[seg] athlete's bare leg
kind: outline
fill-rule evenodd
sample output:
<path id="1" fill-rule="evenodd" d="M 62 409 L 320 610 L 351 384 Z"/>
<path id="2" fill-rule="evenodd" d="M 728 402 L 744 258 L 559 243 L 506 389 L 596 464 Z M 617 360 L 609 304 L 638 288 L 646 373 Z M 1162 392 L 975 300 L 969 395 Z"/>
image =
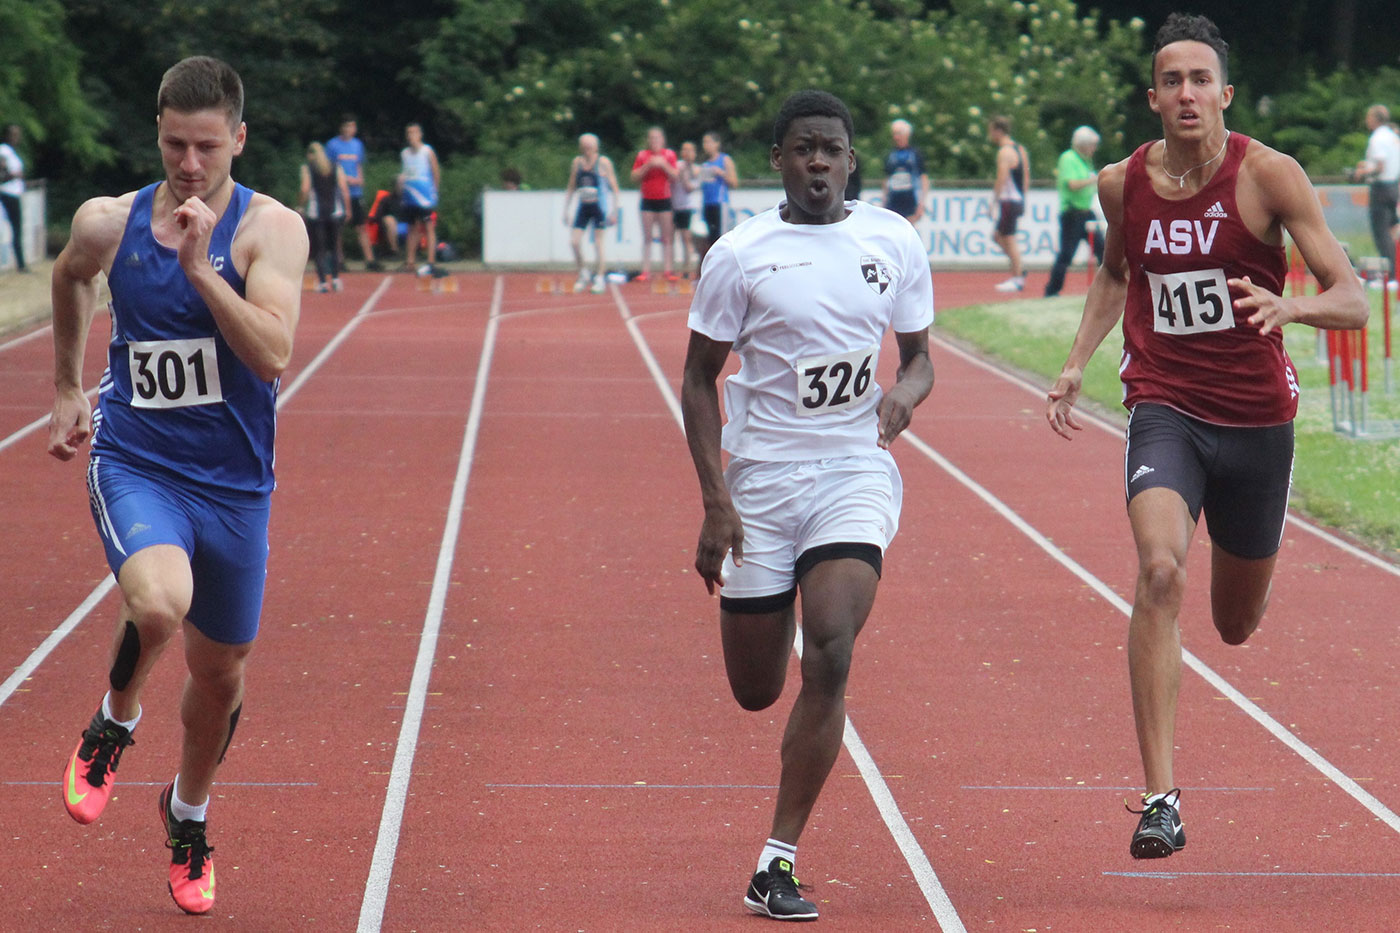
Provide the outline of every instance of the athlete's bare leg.
<path id="1" fill-rule="evenodd" d="M 437 257 L 436 218 L 431 214 L 425 223 L 427 256 L 425 258 L 425 262 L 432 264 L 437 261 Z"/>
<path id="2" fill-rule="evenodd" d="M 875 598 L 879 576 L 867 562 L 850 558 L 819 562 L 800 580 L 804 648 L 801 662 L 802 684 L 783 736 L 781 776 L 770 838 L 796 845 L 840 750 L 845 724 L 845 693 L 855 640 L 865 623 Z"/>
<path id="3" fill-rule="evenodd" d="M 742 708 L 751 711 L 762 710 L 772 705 L 782 693 L 795 634 L 796 618 L 794 606 L 770 613 L 737 613 L 721 610 L 721 635 L 726 671 L 733 696 Z"/>
<path id="4" fill-rule="evenodd" d="M 673 272 L 674 238 L 674 221 L 670 212 L 661 212 L 656 215 L 659 223 L 662 246 L 663 268 L 663 273 L 670 276 Z"/>
<path id="5" fill-rule="evenodd" d="M 582 273 L 584 269 L 584 259 L 581 245 L 584 232 L 582 229 L 576 227 L 571 229 L 570 236 L 570 244 L 574 256 L 577 272 Z"/>
<path id="6" fill-rule="evenodd" d="M 1129 668 L 1137 737 L 1149 794 L 1163 793 L 1175 787 L 1172 769 L 1174 729 L 1181 672 L 1181 653 L 1178 617 L 1185 589 L 1187 556 L 1194 525 L 1185 501 L 1173 490 L 1161 487 L 1145 490 L 1132 498 L 1128 510 L 1140 561 L 1128 637 Z"/>
<path id="7" fill-rule="evenodd" d="M 1022 258 L 1019 243 L 1015 234 L 1007 236 L 997 233 L 994 237 L 995 242 L 1009 258 L 1012 278 L 1018 279 L 1023 277 L 1022 270 Z"/>
<path id="8" fill-rule="evenodd" d="M 124 597 L 111 656 L 113 668 L 122 670 L 113 678 L 122 682 L 111 686 L 111 711 L 119 722 L 135 719 L 140 710 L 140 692 L 151 670 L 188 611 L 193 593 L 192 575 L 188 556 L 178 546 L 162 544 L 144 548 L 134 553 L 123 564 L 117 579 Z M 120 659 L 128 620 L 136 628 L 139 651 L 134 659 Z"/>
<path id="9" fill-rule="evenodd" d="M 1261 559 L 1248 559 L 1235 556 L 1214 545 L 1212 551 L 1211 599 L 1213 621 L 1223 641 L 1232 645 L 1242 645 L 1257 629 L 1269 601 L 1271 582 L 1277 555 Z"/>
<path id="10" fill-rule="evenodd" d="M 207 637 L 191 624 L 186 623 L 184 630 L 186 660 L 189 670 L 181 707 L 181 718 L 184 729 L 180 774 L 180 795 L 184 802 L 197 806 L 208 799 L 218 765 L 230 738 L 231 716 L 242 703 L 245 665 L 253 646 L 252 642 L 236 645 L 221 643 Z"/>
<path id="11" fill-rule="evenodd" d="M 654 240 L 658 234 L 660 219 L 658 212 L 648 211 L 641 211 L 642 237 L 642 263 L 641 274 L 648 277 L 650 272 L 652 246 Z"/>
<path id="12" fill-rule="evenodd" d="M 599 225 L 594 225 L 593 237 L 597 262 L 596 263 L 596 273 L 599 278 L 605 275 L 605 229 Z"/>

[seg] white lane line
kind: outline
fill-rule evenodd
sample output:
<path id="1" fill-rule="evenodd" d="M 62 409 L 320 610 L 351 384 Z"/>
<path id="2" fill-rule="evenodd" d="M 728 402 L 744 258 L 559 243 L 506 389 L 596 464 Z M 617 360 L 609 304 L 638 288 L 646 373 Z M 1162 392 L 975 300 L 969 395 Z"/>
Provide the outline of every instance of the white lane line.
<path id="1" fill-rule="evenodd" d="M 1287 517 L 1288 522 L 1295 527 L 1312 535 L 1356 558 L 1394 576 L 1400 577 L 1400 566 L 1354 545 L 1316 525 L 1291 511 Z M 1047 386 L 1035 384 L 950 342 L 931 333 L 931 340 L 952 354 L 1022 389 L 1044 401 Z M 1108 433 L 1121 439 L 1124 434 L 1123 428 L 1087 410 L 1077 410 L 1076 414 L 1079 418 Z"/>
<path id="2" fill-rule="evenodd" d="M 458 463 L 420 642 L 412 675 L 357 927 L 358 933 L 376 933 L 381 929 L 422 719 L 464 508 L 465 495 L 482 417 L 492 357 L 501 318 L 504 278 L 497 276 Z"/>
<path id="3" fill-rule="evenodd" d="M 0 344 L 0 352 L 4 352 L 21 345 L 40 336 L 50 333 L 53 325 L 49 324 Z"/>
<path id="4" fill-rule="evenodd" d="M 29 677 L 56 647 L 67 637 L 116 585 L 114 577 L 110 573 L 59 626 L 49 634 L 22 664 L 0 686 L 0 707 L 4 704 L 24 680 Z M 277 404 L 279 410 L 320 366 L 332 352 L 369 312 L 390 281 L 386 278 L 384 283 L 371 296 L 356 314 L 299 375 L 292 385 L 279 393 Z M 47 422 L 47 416 L 40 421 Z"/>
<path id="5" fill-rule="evenodd" d="M 46 413 L 0 441 L 0 451 L 3 451 L 39 429 L 46 429 L 51 415 Z M 84 393 L 90 401 L 96 396 L 99 388 L 95 387 Z"/>
<path id="6" fill-rule="evenodd" d="M 1183 646 L 1182 653 L 1183 662 L 1277 739 L 1356 800 L 1393 830 L 1400 834 L 1400 817 L 1374 796 L 1287 729 Z M 1126 616 L 1131 616 L 1132 606 L 1106 584 L 1066 554 L 1003 502 L 907 429 L 902 436 L 914 447 L 998 513 L 1054 560 L 1058 562 Z"/>
<path id="7" fill-rule="evenodd" d="M 879 769 L 857 732 L 848 715 L 845 720 L 843 743 L 852 757 L 887 828 L 903 856 L 943 933 L 966 933 L 965 927 L 925 853 L 902 813 Z M 683 429 L 683 420 L 679 401 L 641 333 L 637 322 L 620 291 L 614 286 L 613 291 L 620 315 L 678 426 Z M 801 632 L 799 627 L 794 648 L 800 658 L 802 651 Z"/>

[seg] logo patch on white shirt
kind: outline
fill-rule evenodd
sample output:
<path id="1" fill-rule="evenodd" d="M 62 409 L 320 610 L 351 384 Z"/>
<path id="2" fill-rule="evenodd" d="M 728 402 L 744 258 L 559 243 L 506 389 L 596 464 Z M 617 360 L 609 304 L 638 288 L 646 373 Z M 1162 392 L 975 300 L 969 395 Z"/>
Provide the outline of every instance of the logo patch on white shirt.
<path id="1" fill-rule="evenodd" d="M 860 261 L 862 275 L 866 284 L 878 295 L 883 294 L 891 283 L 891 276 L 885 260 L 877 256 L 863 256 Z"/>

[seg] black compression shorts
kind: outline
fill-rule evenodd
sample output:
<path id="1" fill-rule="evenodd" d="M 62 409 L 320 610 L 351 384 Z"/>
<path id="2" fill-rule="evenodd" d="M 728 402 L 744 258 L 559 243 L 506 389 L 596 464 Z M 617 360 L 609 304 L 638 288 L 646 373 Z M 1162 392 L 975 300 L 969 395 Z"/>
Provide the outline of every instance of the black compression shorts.
<path id="1" fill-rule="evenodd" d="M 1147 488 L 1166 487 L 1183 496 L 1194 522 L 1204 512 L 1212 542 L 1234 556 L 1246 559 L 1264 559 L 1276 553 L 1280 546 L 1291 481 L 1294 440 L 1292 422 L 1264 427 L 1221 426 L 1200 421 L 1164 405 L 1145 403 L 1135 405 L 1129 421 L 1124 476 L 1128 501 Z"/>

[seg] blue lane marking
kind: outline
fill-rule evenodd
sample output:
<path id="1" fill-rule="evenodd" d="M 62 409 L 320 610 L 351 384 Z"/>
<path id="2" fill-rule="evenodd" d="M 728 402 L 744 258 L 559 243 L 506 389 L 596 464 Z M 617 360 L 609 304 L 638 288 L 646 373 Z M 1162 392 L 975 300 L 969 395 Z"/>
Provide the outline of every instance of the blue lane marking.
<path id="1" fill-rule="evenodd" d="M 1120 791 L 1141 793 L 1142 787 L 1090 785 L 1063 785 L 1043 786 L 1021 785 L 963 785 L 960 789 L 967 790 L 1051 791 L 1076 790 Z M 1225 786 L 1227 787 L 1196 787 L 1182 788 L 1187 792 L 1271 792 L 1276 789 L 1272 787 Z"/>
<path id="2" fill-rule="evenodd" d="M 1326 878 L 1400 878 L 1400 873 L 1394 872 L 1315 872 L 1281 871 L 1268 872 L 1260 871 L 1183 871 L 1179 872 L 1159 871 L 1128 872 L 1124 871 L 1103 871 L 1102 875 L 1122 877 L 1171 880 L 1180 877 L 1261 877 L 1266 878 L 1279 877 Z"/>
<path id="3" fill-rule="evenodd" d="M 215 787 L 231 787 L 235 786 L 250 787 L 314 787 L 319 785 L 315 782 L 275 782 L 215 781 Z M 154 786 L 163 787 L 170 783 L 169 781 L 132 781 L 122 780 L 118 786 Z M 55 782 L 49 781 L 2 781 L 0 785 L 7 786 L 41 786 L 48 785 Z"/>
<path id="4" fill-rule="evenodd" d="M 628 784 L 561 784 L 539 783 L 488 783 L 483 786 L 490 788 L 544 789 L 628 789 L 632 790 L 649 789 L 753 789 L 776 790 L 778 785 L 726 784 L 659 784 L 640 782 Z"/>

